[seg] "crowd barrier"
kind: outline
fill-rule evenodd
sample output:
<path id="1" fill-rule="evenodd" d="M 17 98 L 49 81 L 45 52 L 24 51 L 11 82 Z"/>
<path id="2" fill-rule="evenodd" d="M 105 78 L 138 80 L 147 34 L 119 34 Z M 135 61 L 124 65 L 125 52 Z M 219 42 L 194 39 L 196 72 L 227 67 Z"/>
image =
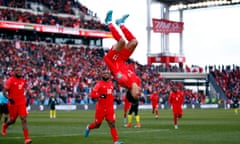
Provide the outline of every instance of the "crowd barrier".
<path id="1" fill-rule="evenodd" d="M 185 104 L 184 106 L 183 104 L 183 109 L 213 109 L 222 108 L 229 109 L 230 107 L 230 105 L 218 104 Z M 95 104 L 87 104 L 83 105 L 58 105 L 56 106 L 56 110 L 70 111 L 75 110 L 95 110 Z M 49 110 L 49 106 L 43 105 L 31 105 L 33 106 L 29 106 L 28 109 L 30 111 L 42 111 Z M 139 105 L 139 109 L 142 110 L 149 110 L 153 107 L 152 106 L 151 104 L 141 104 L 143 105 Z M 170 109 L 172 108 L 167 105 L 160 104 L 158 108 L 163 110 L 166 109 Z M 123 105 L 114 105 L 114 108 L 117 109 L 123 109 Z"/>

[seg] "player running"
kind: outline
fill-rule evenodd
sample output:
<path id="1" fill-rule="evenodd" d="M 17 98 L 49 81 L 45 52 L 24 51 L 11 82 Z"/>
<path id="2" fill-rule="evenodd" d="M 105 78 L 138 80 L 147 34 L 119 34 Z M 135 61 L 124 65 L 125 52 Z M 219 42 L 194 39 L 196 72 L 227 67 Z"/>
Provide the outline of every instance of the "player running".
<path id="1" fill-rule="evenodd" d="M 111 80 L 110 79 L 110 73 L 108 70 L 104 70 L 103 72 L 102 70 L 102 80 L 99 80 L 94 87 L 90 95 L 92 99 L 96 99 L 97 101 L 95 115 L 95 119 L 92 123 L 88 124 L 85 130 L 84 135 L 86 137 L 88 137 L 89 133 L 92 129 L 95 129 L 100 127 L 104 119 L 106 120 L 110 128 L 110 131 L 114 144 L 123 144 L 123 143 L 118 141 L 118 135 L 117 130 L 115 125 L 116 119 L 114 108 L 114 98 L 113 94 L 114 86 Z"/>
<path id="2" fill-rule="evenodd" d="M 155 114 L 155 118 L 158 119 L 159 117 L 158 109 L 159 107 L 159 98 L 157 90 L 153 90 L 153 92 L 150 96 L 150 100 L 152 105 L 152 113 Z"/>
<path id="3" fill-rule="evenodd" d="M 173 88 L 171 89 L 173 89 L 168 98 L 168 102 L 170 106 L 171 104 L 172 108 L 172 112 L 174 117 L 174 128 L 177 129 L 178 129 L 178 119 L 181 118 L 182 118 L 183 113 L 182 106 L 184 102 L 184 97 L 183 93 L 179 90 L 178 90 L 177 86 L 173 86 Z"/>
<path id="4" fill-rule="evenodd" d="M 32 143 L 32 139 L 30 139 L 27 124 L 27 117 L 26 100 L 25 91 L 27 84 L 27 83 L 23 77 L 22 76 L 22 69 L 19 65 L 18 67 L 16 67 L 14 71 L 14 75 L 9 78 L 6 82 L 3 91 L 5 96 L 7 97 L 9 101 L 8 105 L 10 120 L 7 122 L 2 124 L 2 135 L 4 136 L 6 135 L 8 126 L 13 124 L 15 123 L 18 116 L 20 117 L 22 125 L 22 128 L 24 136 L 24 143 L 26 144 L 30 144 Z"/>

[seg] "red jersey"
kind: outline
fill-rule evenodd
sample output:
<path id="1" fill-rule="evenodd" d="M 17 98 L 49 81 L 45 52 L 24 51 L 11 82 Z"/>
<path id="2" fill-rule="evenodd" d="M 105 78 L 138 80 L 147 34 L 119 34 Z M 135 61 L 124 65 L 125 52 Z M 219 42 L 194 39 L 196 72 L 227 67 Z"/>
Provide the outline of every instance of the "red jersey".
<path id="1" fill-rule="evenodd" d="M 159 102 L 159 98 L 158 93 L 152 93 L 150 97 L 150 98 L 152 105 L 157 105 Z"/>
<path id="2" fill-rule="evenodd" d="M 27 84 L 25 80 L 22 78 L 17 78 L 14 76 L 11 77 L 6 81 L 5 88 L 7 90 L 8 94 L 8 98 L 10 98 L 14 100 L 14 104 L 18 105 L 21 104 L 26 104 L 25 89 Z"/>
<path id="3" fill-rule="evenodd" d="M 109 107 L 113 107 L 114 103 L 114 98 L 113 94 L 114 86 L 112 82 L 113 81 L 105 81 L 101 80 L 97 82 L 92 91 L 90 96 L 92 97 L 90 98 L 97 98 L 98 100 L 97 107 L 102 107 L 106 108 Z"/>
<path id="4" fill-rule="evenodd" d="M 133 82 L 137 83 L 140 87 L 140 78 L 136 75 L 134 70 L 132 66 L 133 65 L 128 65 L 125 60 L 126 60 L 127 56 L 128 58 L 130 54 L 126 48 L 124 48 L 124 52 L 119 53 L 119 52 L 115 51 L 117 50 L 110 49 L 108 53 L 104 58 L 104 59 L 112 74 L 115 78 L 119 84 L 120 85 L 123 87 L 131 89 L 132 85 Z M 126 57 L 125 55 L 126 53 Z"/>
<path id="5" fill-rule="evenodd" d="M 184 102 L 184 96 L 182 92 L 179 91 L 175 92 L 171 92 L 168 98 L 168 103 L 173 106 L 171 107 L 173 108 L 172 110 L 174 114 L 182 114 L 182 105 Z"/>

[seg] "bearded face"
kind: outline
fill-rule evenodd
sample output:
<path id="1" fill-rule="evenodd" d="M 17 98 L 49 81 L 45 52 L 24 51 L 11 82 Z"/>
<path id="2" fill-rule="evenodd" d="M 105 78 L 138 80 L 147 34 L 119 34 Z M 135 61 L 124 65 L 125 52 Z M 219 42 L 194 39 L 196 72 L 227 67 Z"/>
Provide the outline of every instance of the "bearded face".
<path id="1" fill-rule="evenodd" d="M 22 77 L 22 68 L 21 67 L 17 67 L 15 70 L 15 76 L 18 78 Z"/>
<path id="2" fill-rule="evenodd" d="M 106 70 L 102 72 L 102 80 L 107 81 L 109 80 L 110 76 L 110 72 Z"/>

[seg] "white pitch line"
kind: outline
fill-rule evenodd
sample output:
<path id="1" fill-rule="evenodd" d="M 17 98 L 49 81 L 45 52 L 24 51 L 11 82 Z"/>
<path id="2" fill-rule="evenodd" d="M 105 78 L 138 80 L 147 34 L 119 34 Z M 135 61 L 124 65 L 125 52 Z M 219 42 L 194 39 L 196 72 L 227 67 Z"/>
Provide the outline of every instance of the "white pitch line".
<path id="1" fill-rule="evenodd" d="M 155 130 L 144 130 L 130 131 L 126 131 L 120 132 L 124 134 L 133 133 L 138 133 L 153 132 L 168 131 L 171 129 L 157 129 Z M 56 135 L 52 135 L 36 136 L 32 136 L 31 134 L 31 138 L 39 138 L 54 137 L 61 137 L 76 136 L 83 136 L 80 134 L 73 133 L 75 134 L 70 134 Z M 19 136 L 15 137 L 9 137 L 5 136 L 7 137 L 0 137 L 0 141 L 2 139 L 23 139 L 22 135 L 20 138 Z M 102 134 L 106 135 L 104 134 L 110 134 L 107 132 L 102 132 L 100 133 L 101 132 L 97 133 L 101 135 Z"/>

